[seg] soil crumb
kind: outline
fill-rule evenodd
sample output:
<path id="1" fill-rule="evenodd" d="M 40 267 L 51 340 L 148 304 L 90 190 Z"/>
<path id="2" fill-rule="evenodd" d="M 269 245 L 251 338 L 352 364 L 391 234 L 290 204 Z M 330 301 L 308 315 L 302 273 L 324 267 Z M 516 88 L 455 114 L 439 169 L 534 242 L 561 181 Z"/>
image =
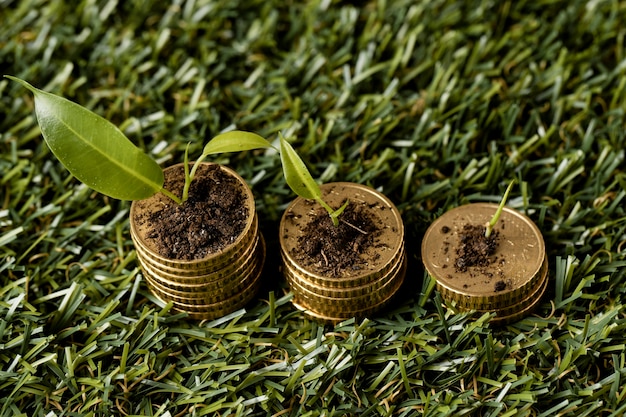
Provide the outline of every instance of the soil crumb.
<path id="1" fill-rule="evenodd" d="M 499 232 L 494 230 L 489 237 L 485 237 L 485 227 L 481 225 L 472 225 L 466 224 L 463 229 L 459 234 L 459 246 L 456 252 L 455 268 L 459 272 L 466 272 L 469 267 L 485 267 L 493 263 L 495 259 L 493 256 L 498 246 L 499 238 Z"/>
<path id="2" fill-rule="evenodd" d="M 245 195 L 241 183 L 220 169 L 219 165 L 200 165 L 190 187 L 188 200 L 180 206 L 168 198 L 161 199 L 162 208 L 135 221 L 146 223 L 148 231 L 146 238 L 150 240 L 160 255 L 171 259 L 186 260 L 197 260 L 219 251 L 236 240 L 245 227 L 249 213 L 245 205 Z M 181 166 L 180 171 L 167 171 L 164 187 L 175 194 L 181 196 L 184 185 L 183 170 Z"/>
<path id="3" fill-rule="evenodd" d="M 311 220 L 303 226 L 302 231 L 303 235 L 299 237 L 298 247 L 294 248 L 292 254 L 300 263 L 320 274 L 332 277 L 338 277 L 343 275 L 347 272 L 359 271 L 367 267 L 367 260 L 365 255 L 369 256 L 369 249 L 376 246 L 376 237 L 380 235 L 382 231 L 378 225 L 379 221 L 371 211 L 363 206 L 350 203 L 339 217 L 339 225 L 335 226 L 327 212 L 323 209 L 316 211 Z"/>

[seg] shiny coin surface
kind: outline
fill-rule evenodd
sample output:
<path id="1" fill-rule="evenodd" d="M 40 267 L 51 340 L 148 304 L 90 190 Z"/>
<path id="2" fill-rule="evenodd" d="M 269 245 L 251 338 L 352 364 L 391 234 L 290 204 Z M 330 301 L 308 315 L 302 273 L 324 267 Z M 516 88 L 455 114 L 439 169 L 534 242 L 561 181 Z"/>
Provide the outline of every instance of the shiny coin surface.
<path id="1" fill-rule="evenodd" d="M 293 279 L 294 277 L 287 277 L 289 283 L 294 293 L 294 301 L 309 306 L 310 309 L 330 314 L 334 312 L 346 312 L 350 311 L 357 312 L 367 308 L 368 306 L 376 305 L 392 296 L 403 282 L 404 263 L 403 263 L 382 281 L 382 285 L 377 285 L 369 291 L 363 291 L 348 297 L 344 296 L 340 297 L 335 297 L 331 295 L 323 295 L 318 291 L 314 291 L 302 286 L 301 282 Z"/>
<path id="2" fill-rule="evenodd" d="M 388 296 L 376 302 L 371 303 L 364 307 L 351 306 L 348 308 L 342 308 L 340 307 L 332 309 L 328 309 L 326 305 L 320 305 L 319 302 L 309 302 L 303 299 L 294 299 L 292 302 L 295 307 L 311 318 L 325 323 L 334 324 L 352 317 L 359 318 L 367 317 L 379 311 L 388 306 L 395 294 L 401 287 L 406 271 L 406 262 L 403 262 L 401 269 L 398 274 L 397 278 L 393 280 L 395 286 Z"/>
<path id="3" fill-rule="evenodd" d="M 150 280 L 146 272 L 146 282 L 152 294 L 164 303 L 171 303 L 175 310 L 188 313 L 190 318 L 201 320 L 204 319 L 212 319 L 220 317 L 244 306 L 255 296 L 260 287 L 265 257 L 265 246 L 262 238 L 258 251 L 258 255 L 250 266 L 252 268 L 241 277 L 241 284 L 235 288 L 231 288 L 228 292 L 220 292 L 216 294 L 210 293 L 202 293 L 198 294 L 193 292 L 186 294 L 183 292 L 173 292 L 169 289 L 154 286 L 154 281 Z"/>
<path id="4" fill-rule="evenodd" d="M 342 287 L 340 288 L 324 286 L 307 279 L 307 277 L 299 274 L 299 271 L 286 268 L 284 272 L 290 285 L 294 291 L 301 292 L 335 300 L 342 299 L 353 300 L 359 297 L 370 295 L 374 296 L 385 287 L 388 287 L 389 282 L 399 278 L 403 278 L 400 273 L 404 257 L 394 264 L 392 269 L 383 271 L 386 273 L 379 275 L 378 273 L 372 274 L 372 278 L 370 282 L 359 286 L 350 287 L 346 288 Z M 404 255 L 404 251 L 400 254 Z"/>
<path id="5" fill-rule="evenodd" d="M 294 295 L 293 304 L 314 318 L 329 322 L 340 320 L 350 317 L 369 314 L 379 309 L 387 303 L 402 284 L 406 270 L 406 256 L 404 250 L 404 228 L 399 211 L 384 195 L 366 186 L 352 183 L 330 183 L 321 186 L 324 200 L 332 206 L 339 207 L 348 199 L 351 204 L 357 204 L 378 227 L 373 244 L 362 252 L 359 267 L 343 271 L 339 276 L 330 276 L 323 273 L 312 263 L 303 262 L 301 256 L 295 256 L 302 242 L 308 238 L 304 236 L 303 228 L 321 213 L 318 203 L 300 198 L 295 199 L 284 213 L 280 224 L 279 235 L 284 274 Z"/>
<path id="6" fill-rule="evenodd" d="M 170 282 L 163 280 L 160 276 L 144 266 L 143 267 L 147 284 L 153 289 L 167 295 L 170 299 L 193 304 L 199 301 L 204 303 L 211 302 L 217 302 L 232 296 L 240 291 L 247 286 L 251 276 L 256 276 L 263 263 L 261 247 L 256 253 L 255 257 L 251 258 L 249 262 L 242 264 L 240 268 L 234 272 L 230 278 L 196 285 L 182 285 L 175 282 Z"/>
<path id="7" fill-rule="evenodd" d="M 399 254 L 403 251 L 404 239 L 404 229 L 400 213 L 390 200 L 380 193 L 369 187 L 360 184 L 339 182 L 321 185 L 323 197 L 328 204 L 334 207 L 339 207 L 348 199 L 352 203 L 365 207 L 381 228 L 375 243 L 368 253 L 363 254 L 364 263 L 359 269 L 347 270 L 341 277 L 330 277 L 319 273 L 312 267 L 305 267 L 293 256 L 294 252 L 301 245 L 300 240 L 303 235 L 302 227 L 318 213 L 320 208 L 318 203 L 298 197 L 292 202 L 283 215 L 280 226 L 279 233 L 280 244 L 284 259 L 292 268 L 300 270 L 307 274 L 309 279 L 323 285 L 338 287 L 351 287 L 365 284 L 369 281 L 372 273 L 391 267 L 393 263 L 399 261 Z"/>
<path id="8" fill-rule="evenodd" d="M 492 320 L 493 323 L 497 325 L 505 325 L 520 320 L 532 312 L 539 303 L 546 291 L 549 281 L 546 273 L 544 280 L 540 284 L 535 293 L 532 294 L 528 299 L 523 301 L 519 306 L 516 306 L 507 310 L 497 310 L 496 315 Z"/>
<path id="9" fill-rule="evenodd" d="M 255 233 L 250 231 L 255 227 L 256 221 L 254 199 L 252 192 L 243 179 L 232 169 L 220 165 L 220 169 L 224 171 L 237 180 L 244 195 L 243 203 L 249 214 L 245 227 L 240 234 L 233 242 L 228 244 L 222 251 L 209 255 L 203 259 L 189 260 L 170 259 L 159 255 L 153 243 L 147 237 L 148 231 L 146 223 L 135 221 L 139 213 L 147 215 L 156 211 L 164 204 L 170 204 L 171 200 L 159 192 L 146 200 L 133 201 L 130 212 L 131 224 L 131 234 L 136 245 L 140 246 L 150 253 L 152 259 L 165 266 L 183 269 L 213 268 L 229 262 L 237 251 L 254 237 Z M 164 169 L 164 175 L 167 176 L 180 169 L 182 164 L 178 164 Z M 202 164 L 211 165 L 206 162 Z"/>
<path id="10" fill-rule="evenodd" d="M 173 309 L 179 311 L 187 313 L 190 318 L 200 320 L 219 318 L 236 310 L 243 307 L 253 299 L 260 286 L 260 279 L 253 280 L 250 286 L 237 295 L 218 303 L 202 305 L 197 305 L 177 302 L 163 297 L 158 293 L 153 293 L 153 295 L 164 303 L 171 302 Z"/>
<path id="11" fill-rule="evenodd" d="M 208 257 L 202 260 L 192 261 L 183 261 L 164 258 L 150 249 L 133 233 L 131 228 L 131 236 L 135 245 L 135 249 L 145 262 L 150 264 L 153 269 L 164 272 L 166 274 L 174 276 L 183 281 L 188 277 L 195 279 L 200 276 L 207 275 L 205 276 L 213 275 L 220 271 L 227 274 L 228 268 L 236 267 L 233 263 L 233 259 L 238 259 L 246 256 L 252 251 L 259 233 L 258 228 L 258 219 L 255 212 L 253 219 L 252 226 L 246 230 L 242 238 L 237 240 L 235 244 L 216 254 L 212 257 Z M 211 280 L 207 276 L 207 280 Z"/>
<path id="12" fill-rule="evenodd" d="M 213 286 L 213 287 L 222 286 L 238 278 L 241 274 L 240 270 L 247 267 L 247 266 L 259 252 L 259 246 L 263 243 L 260 233 L 252 246 L 238 258 L 233 258 L 229 264 L 221 268 L 208 272 L 202 270 L 202 274 L 193 276 L 187 270 L 185 276 L 180 276 L 170 269 L 166 272 L 157 266 L 148 259 L 139 248 L 136 248 L 139 260 L 143 268 L 150 271 L 153 276 L 162 283 L 173 288 L 186 288 L 203 287 L 207 288 Z"/>
<path id="13" fill-rule="evenodd" d="M 497 204 L 477 203 L 458 207 L 447 212 L 432 223 L 424 235 L 422 246 L 422 259 L 427 272 L 437 281 L 437 288 L 445 299 L 455 302 L 458 307 L 467 310 L 490 311 L 502 311 L 507 316 L 515 315 L 526 308 L 529 300 L 535 301 L 532 296 L 541 293 L 541 288 L 546 285 L 547 268 L 546 251 L 543 238 L 538 228 L 529 218 L 514 210 L 505 207 L 494 229 L 495 248 L 486 251 L 482 245 L 488 245 L 484 241 L 469 231 L 471 226 L 484 226 L 492 217 L 497 209 Z M 476 260 L 469 260 L 465 255 L 474 253 L 487 254 L 487 256 L 476 256 Z"/>

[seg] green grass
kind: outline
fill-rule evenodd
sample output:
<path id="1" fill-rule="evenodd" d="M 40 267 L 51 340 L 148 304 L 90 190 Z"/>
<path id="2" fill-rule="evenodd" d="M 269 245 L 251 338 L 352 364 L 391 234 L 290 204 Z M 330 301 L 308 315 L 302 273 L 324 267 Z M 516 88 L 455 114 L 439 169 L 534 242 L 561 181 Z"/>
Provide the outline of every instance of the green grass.
<path id="1" fill-rule="evenodd" d="M 341 1 L 116 1 L 0 0 L 0 66 L 3 71 L 87 106 L 118 125 L 164 166 L 181 161 L 188 141 L 195 156 L 210 137 L 230 127 L 254 131 L 275 141 L 280 131 L 306 156 L 315 177 L 324 181 L 355 181 L 379 188 L 402 209 L 410 261 L 406 288 L 391 308 L 367 320 L 349 320 L 332 328 L 308 320 L 291 306 L 289 293 L 276 265 L 277 221 L 293 196 L 283 182 L 277 154 L 258 152 L 218 157 L 251 182 L 268 248 L 268 264 L 261 293 L 246 309 L 212 322 L 194 322 L 156 302 L 144 285 L 128 230 L 128 203 L 107 199 L 73 180 L 47 149 L 36 125 L 30 93 L 5 78 L 0 83 L 0 416 L 148 415 L 431 416 L 618 416 L 626 413 L 626 311 L 623 304 L 626 273 L 626 173 L 624 169 L 626 90 L 626 3 L 619 1 L 371 1 L 359 7 Z M 518 180 L 507 203 L 530 216 L 542 230 L 548 249 L 550 287 L 536 314 L 503 328 L 494 328 L 486 315 L 458 313 L 444 304 L 424 274 L 418 254 L 421 236 L 431 221 L 449 208 L 475 201 L 498 202 L 511 179 Z"/>

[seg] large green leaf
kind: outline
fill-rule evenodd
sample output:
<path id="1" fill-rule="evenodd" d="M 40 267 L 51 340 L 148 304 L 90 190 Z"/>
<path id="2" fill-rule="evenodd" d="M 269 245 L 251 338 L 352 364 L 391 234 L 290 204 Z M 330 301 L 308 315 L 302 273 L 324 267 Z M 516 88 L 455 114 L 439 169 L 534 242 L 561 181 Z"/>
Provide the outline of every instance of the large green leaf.
<path id="1" fill-rule="evenodd" d="M 286 182 L 293 191 L 298 195 L 306 199 L 321 200 L 321 191 L 319 186 L 312 177 L 308 169 L 305 164 L 287 140 L 281 135 L 280 138 L 281 148 L 280 155 Z"/>
<path id="2" fill-rule="evenodd" d="M 88 186 L 101 193 L 117 199 L 126 200 L 137 200 L 149 197 L 162 189 L 164 181 L 163 172 L 157 163 L 135 145 L 114 125 L 100 116 L 81 106 L 66 99 L 36 88 L 24 81 L 15 77 L 6 76 L 27 88 L 34 94 L 36 115 L 44 138 L 51 151 L 73 175 Z"/>
<path id="3" fill-rule="evenodd" d="M 221 153 L 232 152 L 236 152 L 262 148 L 267 148 L 271 147 L 271 143 L 262 137 L 254 133 L 242 131 L 230 131 L 216 136 L 205 145 L 202 156 Z"/>

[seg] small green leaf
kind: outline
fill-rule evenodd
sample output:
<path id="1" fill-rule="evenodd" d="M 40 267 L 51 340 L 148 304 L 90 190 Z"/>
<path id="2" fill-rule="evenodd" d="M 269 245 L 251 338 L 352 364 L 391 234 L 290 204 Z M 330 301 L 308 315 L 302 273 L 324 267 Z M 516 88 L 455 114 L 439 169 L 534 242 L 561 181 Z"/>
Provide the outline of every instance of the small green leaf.
<path id="1" fill-rule="evenodd" d="M 163 171 L 156 162 L 135 145 L 114 125 L 102 117 L 79 105 L 64 98 L 38 89 L 23 80 L 10 76 L 5 76 L 21 84 L 34 94 L 36 115 L 45 141 L 53 153 L 72 175 L 88 186 L 101 193 L 120 200 L 137 200 L 147 198 L 161 190 L 164 182 Z"/>
<path id="2" fill-rule="evenodd" d="M 306 199 L 321 200 L 321 192 L 320 188 L 311 175 L 305 164 L 290 144 L 289 144 L 281 134 L 280 138 L 281 148 L 280 155 L 286 182 L 289 186 L 297 195 Z"/>
<path id="3" fill-rule="evenodd" d="M 254 133 L 241 131 L 231 131 L 216 136 L 205 145 L 201 158 L 213 154 L 244 151 L 248 150 L 271 147 L 271 144 L 264 138 Z"/>
<path id="4" fill-rule="evenodd" d="M 183 202 L 187 200 L 188 196 L 189 187 L 195 176 L 196 171 L 201 162 L 209 155 L 230 152 L 237 152 L 255 149 L 272 147 L 271 143 L 262 137 L 254 133 L 242 131 L 231 131 L 216 136 L 207 143 L 204 148 L 202 154 L 195 163 L 189 175 L 186 176 L 182 199 Z M 185 164 L 187 167 L 187 160 Z"/>
<path id="5" fill-rule="evenodd" d="M 339 208 L 338 209 L 331 212 L 329 212 L 331 218 L 335 226 L 339 225 L 338 224 L 338 218 L 345 210 L 349 204 L 350 200 L 346 200 L 344 204 Z"/>

